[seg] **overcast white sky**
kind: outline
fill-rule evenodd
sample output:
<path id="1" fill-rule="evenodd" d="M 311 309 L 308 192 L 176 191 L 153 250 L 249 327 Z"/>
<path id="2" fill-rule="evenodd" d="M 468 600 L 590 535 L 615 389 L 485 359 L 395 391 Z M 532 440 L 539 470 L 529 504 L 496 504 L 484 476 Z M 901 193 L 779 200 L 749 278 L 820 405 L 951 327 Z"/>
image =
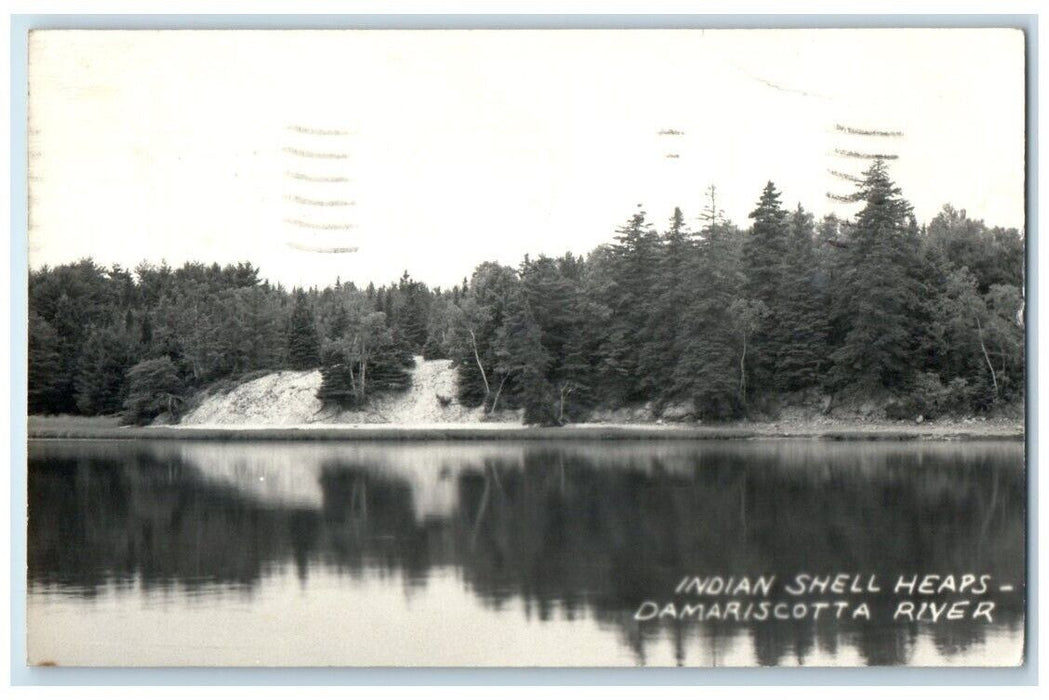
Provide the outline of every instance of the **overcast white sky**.
<path id="1" fill-rule="evenodd" d="M 848 30 L 157 32 L 33 32 L 30 43 L 30 263 L 33 268 L 91 256 L 100 263 L 253 261 L 267 278 L 290 285 L 393 281 L 405 270 L 431 285 L 452 286 L 484 259 L 516 264 L 525 253 L 584 253 L 609 239 L 640 203 L 661 227 L 677 204 L 694 223 L 709 185 L 715 184 L 726 216 L 743 226 L 766 180 L 776 181 L 790 208 L 799 202 L 817 214 L 852 215 L 857 207 L 831 202 L 825 193 L 852 191 L 829 170 L 860 173 L 865 163 L 835 155 L 834 149 L 898 153 L 889 170 L 924 223 L 948 202 L 993 225 L 1024 227 L 1024 65 L 1022 33 L 1011 30 Z M 834 125 L 903 132 L 902 139 L 842 135 Z M 330 254 L 301 249 L 357 247 L 356 253 Z"/>

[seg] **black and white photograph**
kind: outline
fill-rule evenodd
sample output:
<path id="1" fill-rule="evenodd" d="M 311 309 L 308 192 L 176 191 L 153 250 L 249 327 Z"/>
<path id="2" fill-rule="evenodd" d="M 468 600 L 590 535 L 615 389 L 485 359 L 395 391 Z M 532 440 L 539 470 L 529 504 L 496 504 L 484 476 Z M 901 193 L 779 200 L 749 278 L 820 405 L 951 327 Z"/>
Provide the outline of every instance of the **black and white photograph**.
<path id="1" fill-rule="evenodd" d="M 27 173 L 27 462 L 25 466 L 25 663 L 32 667 L 646 667 L 1021 667 L 1028 647 L 1027 294 L 1027 40 L 1018 27 L 715 28 L 711 29 L 35 29 L 28 34 Z"/>

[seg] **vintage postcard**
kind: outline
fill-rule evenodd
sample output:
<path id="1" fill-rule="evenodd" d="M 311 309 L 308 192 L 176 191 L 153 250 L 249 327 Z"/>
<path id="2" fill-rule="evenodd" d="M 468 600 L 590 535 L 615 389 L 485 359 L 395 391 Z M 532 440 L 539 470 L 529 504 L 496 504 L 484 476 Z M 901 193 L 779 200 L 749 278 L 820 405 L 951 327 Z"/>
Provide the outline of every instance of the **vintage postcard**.
<path id="1" fill-rule="evenodd" d="M 1017 666 L 1025 662 L 1027 510 L 1025 455 L 1025 33 L 1013 28 L 851 29 L 173 31 L 33 30 L 28 41 L 28 388 L 27 663 L 33 666 L 759 667 Z"/>

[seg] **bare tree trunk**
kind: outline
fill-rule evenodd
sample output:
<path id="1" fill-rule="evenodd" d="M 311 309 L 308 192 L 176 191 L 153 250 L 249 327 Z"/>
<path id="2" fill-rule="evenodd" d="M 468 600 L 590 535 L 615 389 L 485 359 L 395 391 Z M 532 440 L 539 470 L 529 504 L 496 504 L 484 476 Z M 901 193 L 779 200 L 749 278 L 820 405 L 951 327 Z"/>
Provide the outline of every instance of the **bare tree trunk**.
<path id="1" fill-rule="evenodd" d="M 477 540 L 482 519 L 487 509 L 491 490 L 491 481 L 485 473 L 484 488 L 481 499 L 473 525 L 470 540 L 470 547 L 471 551 L 476 548 Z"/>
<path id="2" fill-rule="evenodd" d="M 362 356 L 360 372 L 360 394 L 362 403 L 366 398 L 366 373 L 367 359 Z"/>
<path id="3" fill-rule="evenodd" d="M 474 355 L 476 363 L 481 373 L 486 392 L 485 400 L 491 393 L 490 386 L 477 349 L 476 337 L 472 329 L 468 329 L 471 340 L 471 345 Z"/>
<path id="4" fill-rule="evenodd" d="M 502 379 L 494 397 L 491 408 L 489 412 L 490 414 L 494 414 L 497 404 L 506 381 L 509 375 L 503 375 Z"/>
<path id="5" fill-rule="evenodd" d="M 354 396 L 359 400 L 360 398 L 357 382 L 357 378 L 354 372 L 352 359 L 345 358 L 349 373 L 351 385 L 351 390 Z M 355 335 L 351 343 L 351 349 L 357 347 L 359 336 Z"/>
<path id="6" fill-rule="evenodd" d="M 362 340 L 361 344 L 360 357 L 360 369 L 359 378 L 360 382 L 359 395 L 359 401 L 363 403 L 366 399 L 366 371 L 368 358 L 367 347 L 366 343 Z"/>
<path id="7" fill-rule="evenodd" d="M 566 398 L 574 391 L 574 387 L 572 387 L 570 382 L 566 382 L 560 386 L 560 397 L 558 421 L 559 425 L 564 423 L 564 411 Z"/>
<path id="8" fill-rule="evenodd" d="M 742 405 L 746 405 L 745 396 L 745 358 L 747 350 L 747 338 L 745 333 L 743 336 L 743 347 L 740 362 L 740 373 L 739 396 Z"/>
<path id="9" fill-rule="evenodd" d="M 1025 295 L 1026 271 L 1021 267 L 1022 278 L 1020 287 L 1021 303 L 1016 315 L 1016 324 L 1020 329 L 1024 328 L 1024 320 L 1026 299 Z"/>
<path id="10" fill-rule="evenodd" d="M 994 368 L 989 357 L 983 338 L 982 330 L 982 326 L 978 317 L 976 317 L 976 321 L 978 329 L 978 336 L 982 352 L 989 368 L 991 375 L 994 388 L 995 396 L 997 399 L 999 393 L 999 389 Z"/>
<path id="11" fill-rule="evenodd" d="M 977 540 L 981 549 L 985 541 L 987 532 L 997 509 L 999 490 L 999 484 L 998 471 L 993 481 L 989 507 L 987 509 L 987 513 L 982 523 Z"/>
<path id="12" fill-rule="evenodd" d="M 489 464 L 485 467 L 490 470 L 494 482 L 501 496 L 505 498 L 506 494 L 497 470 L 494 464 Z"/>

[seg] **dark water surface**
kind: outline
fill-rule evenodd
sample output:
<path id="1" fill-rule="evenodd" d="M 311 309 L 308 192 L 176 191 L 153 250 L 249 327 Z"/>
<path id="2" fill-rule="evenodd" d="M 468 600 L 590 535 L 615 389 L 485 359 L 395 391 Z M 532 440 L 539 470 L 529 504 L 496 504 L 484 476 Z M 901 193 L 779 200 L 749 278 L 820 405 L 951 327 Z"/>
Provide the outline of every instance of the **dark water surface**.
<path id="1" fill-rule="evenodd" d="M 885 665 L 1011 665 L 1020 662 L 1024 643 L 1025 480 L 1021 442 L 829 443 L 807 440 L 570 443 L 285 443 L 259 442 L 31 441 L 29 445 L 28 610 L 30 662 L 66 665 Z M 682 577 L 776 577 L 770 595 L 676 596 Z M 875 578 L 878 592 L 789 594 L 783 589 L 800 573 L 833 575 L 841 572 Z M 985 576 L 986 591 L 893 592 L 898 577 Z M 901 601 L 966 602 L 959 620 L 893 619 Z M 742 609 L 761 601 L 810 606 L 802 619 L 742 619 Z M 647 600 L 660 607 L 704 603 L 708 618 L 636 620 Z M 813 619 L 814 602 L 849 604 L 840 620 L 832 606 Z M 991 615 L 972 618 L 979 602 L 993 602 Z M 732 600 L 742 603 L 735 619 L 725 611 Z M 870 618 L 851 616 L 863 602 Z"/>

